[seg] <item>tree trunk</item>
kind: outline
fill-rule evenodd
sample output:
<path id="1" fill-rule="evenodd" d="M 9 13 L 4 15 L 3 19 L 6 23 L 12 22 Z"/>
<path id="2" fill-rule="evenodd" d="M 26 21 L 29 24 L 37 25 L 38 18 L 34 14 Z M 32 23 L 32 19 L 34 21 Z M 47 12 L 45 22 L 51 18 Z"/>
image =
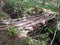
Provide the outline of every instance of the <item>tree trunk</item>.
<path id="1" fill-rule="evenodd" d="M 57 4 L 57 7 L 59 7 L 59 0 L 56 0 Z"/>
<path id="2" fill-rule="evenodd" d="M 42 5 L 45 5 L 45 0 L 43 0 L 42 3 Z"/>

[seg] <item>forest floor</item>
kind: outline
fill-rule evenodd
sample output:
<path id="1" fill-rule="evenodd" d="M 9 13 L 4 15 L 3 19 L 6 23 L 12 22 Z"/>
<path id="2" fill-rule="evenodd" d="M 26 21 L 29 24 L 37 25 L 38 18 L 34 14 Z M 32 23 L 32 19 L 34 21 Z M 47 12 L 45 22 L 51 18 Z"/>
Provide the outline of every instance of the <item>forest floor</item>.
<path id="1" fill-rule="evenodd" d="M 2 30 L 1 28 L 0 30 L 0 45 L 22 45 L 21 41 L 20 41 L 19 37 L 15 36 L 14 35 L 11 39 L 11 37 L 7 35 L 7 29 Z M 56 7 L 52 6 L 46 4 L 45 6 L 40 5 L 40 3 L 36 4 L 38 5 L 42 8 L 46 8 L 50 10 L 50 8 L 53 12 L 54 11 L 58 12 L 60 10 Z M 31 2 L 30 4 L 32 4 Z M 47 12 L 48 12 L 48 11 L 47 10 Z"/>
<path id="2" fill-rule="evenodd" d="M 19 38 L 18 40 L 18 37 L 9 38 L 11 37 L 7 35 L 7 30 L 0 30 L 0 45 L 21 45 L 21 42 Z"/>

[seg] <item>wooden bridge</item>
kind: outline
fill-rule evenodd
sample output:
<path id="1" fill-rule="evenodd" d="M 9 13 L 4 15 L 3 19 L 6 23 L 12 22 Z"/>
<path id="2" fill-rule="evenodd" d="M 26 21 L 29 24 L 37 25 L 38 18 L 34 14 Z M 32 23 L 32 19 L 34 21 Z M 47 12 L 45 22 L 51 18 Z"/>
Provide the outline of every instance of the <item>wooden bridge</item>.
<path id="1" fill-rule="evenodd" d="M 10 24 L 12 22 L 16 28 L 20 29 L 18 30 L 22 29 L 31 31 L 36 30 L 42 26 L 46 25 L 48 22 L 48 20 L 54 19 L 55 17 L 55 16 L 49 13 L 42 13 L 44 14 L 40 15 L 31 16 L 23 18 L 19 18 L 19 20 L 15 19 L 9 20 L 11 19 L 5 20 L 7 21 L 3 21 L 3 23 L 8 24 Z"/>

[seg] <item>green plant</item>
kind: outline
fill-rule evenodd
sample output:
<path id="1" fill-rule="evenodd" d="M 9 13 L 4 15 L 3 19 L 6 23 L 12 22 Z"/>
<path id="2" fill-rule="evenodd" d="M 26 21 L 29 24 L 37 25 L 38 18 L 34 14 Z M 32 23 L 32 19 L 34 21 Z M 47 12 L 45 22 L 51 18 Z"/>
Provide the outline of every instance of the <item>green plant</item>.
<path id="1" fill-rule="evenodd" d="M 13 25 L 10 25 L 8 29 L 7 35 L 8 33 L 9 36 L 13 36 L 21 32 L 19 31 L 16 29 L 15 29 Z"/>
<path id="2" fill-rule="evenodd" d="M 33 6 L 29 8 L 25 11 L 30 15 L 38 15 L 42 14 L 43 10 L 43 9 L 37 6 Z"/>

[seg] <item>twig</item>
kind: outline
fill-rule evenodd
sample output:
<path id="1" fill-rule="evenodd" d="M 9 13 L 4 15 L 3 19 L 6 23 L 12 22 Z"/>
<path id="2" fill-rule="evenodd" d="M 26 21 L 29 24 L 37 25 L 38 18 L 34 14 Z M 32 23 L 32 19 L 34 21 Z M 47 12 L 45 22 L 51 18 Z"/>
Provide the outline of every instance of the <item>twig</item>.
<path id="1" fill-rule="evenodd" d="M 51 45 L 52 45 L 56 35 L 57 29 L 56 29 L 54 33 L 54 35 L 52 40 L 50 44 Z"/>
<path id="2" fill-rule="evenodd" d="M 51 45 L 52 45 L 56 35 L 58 29 L 57 28 L 58 28 L 57 24 L 58 24 L 58 20 L 59 14 L 57 18 L 56 17 L 57 21 L 56 27 L 57 25 L 55 32 L 54 33 L 53 39 L 52 40 L 50 44 Z"/>

